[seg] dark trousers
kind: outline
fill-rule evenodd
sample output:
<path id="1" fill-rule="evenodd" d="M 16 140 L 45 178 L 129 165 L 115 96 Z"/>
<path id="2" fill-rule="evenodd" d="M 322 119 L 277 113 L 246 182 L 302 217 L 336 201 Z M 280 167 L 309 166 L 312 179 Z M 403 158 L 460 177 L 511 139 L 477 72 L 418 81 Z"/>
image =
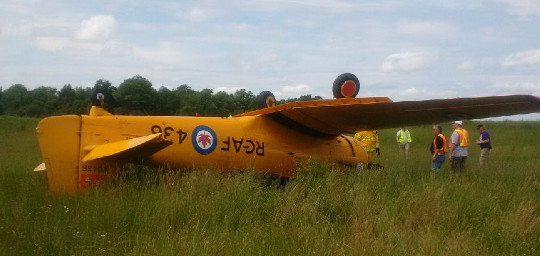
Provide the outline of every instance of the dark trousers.
<path id="1" fill-rule="evenodd" d="M 453 172 L 464 172 L 465 170 L 466 155 L 462 157 L 452 157 L 451 166 Z"/>

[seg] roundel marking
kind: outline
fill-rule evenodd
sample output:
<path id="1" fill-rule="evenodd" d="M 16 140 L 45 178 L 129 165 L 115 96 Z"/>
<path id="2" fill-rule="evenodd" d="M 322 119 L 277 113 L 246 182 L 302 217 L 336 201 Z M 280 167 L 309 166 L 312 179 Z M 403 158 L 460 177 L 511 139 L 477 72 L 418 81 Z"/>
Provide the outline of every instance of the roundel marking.
<path id="1" fill-rule="evenodd" d="M 203 155 L 209 154 L 213 152 L 217 145 L 217 136 L 215 132 L 209 127 L 204 125 L 200 125 L 193 130 L 191 138 L 194 149 L 199 153 Z"/>
<path id="2" fill-rule="evenodd" d="M 348 80 L 344 82 L 341 87 L 341 92 L 344 97 L 353 97 L 354 94 L 357 88 L 355 82 L 351 80 Z"/>

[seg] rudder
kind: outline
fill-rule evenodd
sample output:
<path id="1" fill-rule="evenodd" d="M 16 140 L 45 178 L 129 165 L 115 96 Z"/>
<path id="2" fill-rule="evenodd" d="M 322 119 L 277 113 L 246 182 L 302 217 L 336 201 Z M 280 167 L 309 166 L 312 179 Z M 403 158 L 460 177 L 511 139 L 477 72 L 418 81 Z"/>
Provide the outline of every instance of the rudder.
<path id="1" fill-rule="evenodd" d="M 66 115 L 64 116 L 57 116 L 45 118 L 41 120 L 36 128 L 36 132 L 46 169 L 50 190 L 54 192 L 75 192 L 78 186 L 80 141 L 81 121 L 81 116 L 73 115 Z"/>

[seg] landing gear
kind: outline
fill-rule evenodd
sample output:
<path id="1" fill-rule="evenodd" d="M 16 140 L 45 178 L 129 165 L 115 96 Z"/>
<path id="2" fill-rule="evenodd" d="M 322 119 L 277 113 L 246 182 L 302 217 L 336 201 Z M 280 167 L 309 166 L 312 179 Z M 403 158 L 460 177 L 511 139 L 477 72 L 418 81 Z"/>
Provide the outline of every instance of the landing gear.
<path id="1" fill-rule="evenodd" d="M 268 108 L 268 107 L 272 107 L 276 106 L 276 100 L 274 95 L 269 91 L 263 91 L 258 95 L 256 101 L 258 110 L 259 109 Z"/>
<path id="2" fill-rule="evenodd" d="M 97 89 L 92 92 L 91 98 L 91 102 L 93 106 L 104 107 L 104 106 L 111 107 L 113 106 L 115 101 L 113 97 L 110 93 L 103 90 Z"/>
<path id="3" fill-rule="evenodd" d="M 343 73 L 336 78 L 333 85 L 332 89 L 334 98 L 352 98 L 356 97 L 359 91 L 360 87 L 360 83 L 358 79 L 354 74 L 348 73 Z"/>

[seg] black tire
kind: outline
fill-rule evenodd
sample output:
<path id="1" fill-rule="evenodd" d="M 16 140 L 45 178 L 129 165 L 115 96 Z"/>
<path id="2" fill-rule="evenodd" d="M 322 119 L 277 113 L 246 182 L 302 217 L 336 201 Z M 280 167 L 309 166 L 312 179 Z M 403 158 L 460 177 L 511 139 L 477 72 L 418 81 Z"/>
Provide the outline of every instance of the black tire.
<path id="1" fill-rule="evenodd" d="M 113 106 L 115 101 L 111 94 L 105 91 L 99 90 L 94 90 L 92 93 L 91 98 L 91 102 L 93 106 L 97 106 L 104 107 L 101 105 L 101 101 L 103 100 L 104 106 L 112 107 Z"/>
<path id="2" fill-rule="evenodd" d="M 332 90 L 334 98 L 352 98 L 356 97 L 359 91 L 360 87 L 360 83 L 358 79 L 354 74 L 350 73 L 343 73 L 336 78 L 333 84 Z"/>
<path id="3" fill-rule="evenodd" d="M 269 91 L 263 91 L 258 95 L 256 101 L 258 110 L 259 109 L 261 109 L 276 106 L 276 100 L 274 95 Z"/>

